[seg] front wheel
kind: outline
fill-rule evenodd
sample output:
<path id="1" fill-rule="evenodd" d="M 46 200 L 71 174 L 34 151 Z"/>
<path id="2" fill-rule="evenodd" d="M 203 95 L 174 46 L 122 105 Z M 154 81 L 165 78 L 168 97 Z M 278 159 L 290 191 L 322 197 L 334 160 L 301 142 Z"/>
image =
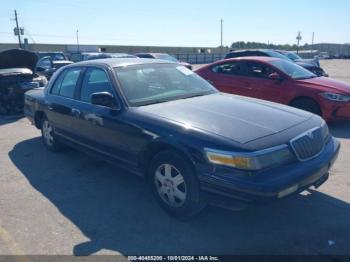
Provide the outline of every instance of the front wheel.
<path id="1" fill-rule="evenodd" d="M 175 151 L 171 150 L 158 153 L 153 159 L 149 171 L 149 181 L 153 194 L 161 206 L 166 212 L 175 217 L 181 219 L 188 219 L 196 215 L 204 208 L 205 204 L 202 198 L 197 178 L 192 168 L 185 158 Z"/>
<path id="2" fill-rule="evenodd" d="M 290 105 L 293 107 L 306 111 L 310 112 L 317 115 L 322 116 L 322 112 L 320 107 L 317 102 L 309 98 L 305 98 L 299 98 L 293 101 Z"/>
<path id="3" fill-rule="evenodd" d="M 54 133 L 54 129 L 53 127 L 47 118 L 44 116 L 41 122 L 41 127 L 42 139 L 45 146 L 50 150 L 55 152 L 59 151 L 62 147 L 58 140 L 57 139 Z"/>

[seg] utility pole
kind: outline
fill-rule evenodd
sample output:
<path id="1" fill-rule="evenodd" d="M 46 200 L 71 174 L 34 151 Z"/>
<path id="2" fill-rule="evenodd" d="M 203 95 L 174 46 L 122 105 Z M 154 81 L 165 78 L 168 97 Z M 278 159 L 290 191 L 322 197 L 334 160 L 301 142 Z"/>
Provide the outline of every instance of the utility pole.
<path id="1" fill-rule="evenodd" d="M 80 52 L 79 39 L 79 30 L 76 30 L 76 36 L 77 44 L 77 48 L 78 52 Z"/>
<path id="2" fill-rule="evenodd" d="M 18 23 L 17 12 L 18 11 L 14 10 L 16 25 L 16 29 L 18 34 L 19 48 L 22 48 L 21 38 L 20 34 L 21 35 L 20 29 Z"/>
<path id="3" fill-rule="evenodd" d="M 301 33 L 299 30 L 298 35 L 296 39 L 297 39 L 297 54 L 299 51 L 299 47 L 301 39 L 302 41 Z"/>
<path id="4" fill-rule="evenodd" d="M 222 19 L 220 20 L 221 28 L 221 40 L 220 45 L 221 53 L 223 53 L 224 49 L 223 38 L 224 30 L 223 26 L 224 28 L 224 20 Z"/>
<path id="5" fill-rule="evenodd" d="M 221 47 L 223 47 L 223 19 L 221 19 Z"/>
<path id="6" fill-rule="evenodd" d="M 314 49 L 314 40 L 315 34 L 313 31 L 312 36 L 312 49 Z"/>

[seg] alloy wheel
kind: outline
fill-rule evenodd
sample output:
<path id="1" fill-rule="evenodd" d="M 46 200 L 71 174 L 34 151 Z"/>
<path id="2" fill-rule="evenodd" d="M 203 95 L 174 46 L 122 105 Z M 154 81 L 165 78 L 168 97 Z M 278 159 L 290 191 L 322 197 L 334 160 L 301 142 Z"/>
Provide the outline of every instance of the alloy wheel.
<path id="1" fill-rule="evenodd" d="M 157 191 L 162 200 L 168 205 L 174 207 L 179 207 L 183 206 L 186 200 L 187 194 L 186 184 L 184 178 L 180 172 L 173 165 L 167 164 L 161 164 L 156 170 L 154 178 L 155 178 L 155 182 Z"/>
<path id="2" fill-rule="evenodd" d="M 53 134 L 53 129 L 51 125 L 48 121 L 49 120 L 44 120 L 43 127 L 43 133 L 44 139 L 48 146 L 53 146 L 54 141 Z"/>

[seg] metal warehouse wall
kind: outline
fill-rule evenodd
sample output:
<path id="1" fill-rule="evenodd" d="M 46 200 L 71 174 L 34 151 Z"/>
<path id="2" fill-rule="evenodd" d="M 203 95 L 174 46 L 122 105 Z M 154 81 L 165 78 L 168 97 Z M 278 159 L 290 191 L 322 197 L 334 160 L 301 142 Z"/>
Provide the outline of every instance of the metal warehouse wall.
<path id="1" fill-rule="evenodd" d="M 92 45 L 80 45 L 79 48 L 80 51 L 95 51 L 103 50 L 104 52 L 119 53 L 129 53 L 131 54 L 141 52 L 157 52 L 175 54 L 198 54 L 200 49 L 204 53 L 221 53 L 221 48 L 201 47 L 170 47 L 148 46 L 132 46 Z M 29 50 L 36 51 L 61 51 L 66 52 L 73 51 L 77 51 L 77 45 L 70 45 L 48 44 L 29 44 Z M 18 44 L 8 44 L 0 43 L 0 51 L 14 48 L 18 48 Z"/>

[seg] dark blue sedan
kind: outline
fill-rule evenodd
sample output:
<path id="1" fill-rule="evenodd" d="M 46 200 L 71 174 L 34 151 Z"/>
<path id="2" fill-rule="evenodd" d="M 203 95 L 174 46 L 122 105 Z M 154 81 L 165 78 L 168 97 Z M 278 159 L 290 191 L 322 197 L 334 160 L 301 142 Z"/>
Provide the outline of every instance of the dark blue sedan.
<path id="1" fill-rule="evenodd" d="M 300 192 L 312 186 L 318 187 L 328 179 L 329 171 L 339 152 L 340 144 L 330 134 L 326 123 L 319 117 L 310 113 L 289 107 L 265 101 L 220 93 L 214 87 L 190 70 L 179 64 L 160 60 L 144 59 L 103 59 L 78 63 L 64 67 L 57 71 L 46 88 L 27 92 L 25 98 L 25 113 L 37 128 L 41 129 L 44 144 L 49 150 L 56 151 L 61 149 L 63 145 L 69 145 L 93 154 L 146 178 L 158 202 L 171 215 L 181 218 L 188 218 L 198 213 L 207 203 L 221 205 L 243 205 L 281 199 Z"/>

